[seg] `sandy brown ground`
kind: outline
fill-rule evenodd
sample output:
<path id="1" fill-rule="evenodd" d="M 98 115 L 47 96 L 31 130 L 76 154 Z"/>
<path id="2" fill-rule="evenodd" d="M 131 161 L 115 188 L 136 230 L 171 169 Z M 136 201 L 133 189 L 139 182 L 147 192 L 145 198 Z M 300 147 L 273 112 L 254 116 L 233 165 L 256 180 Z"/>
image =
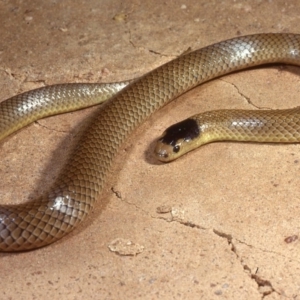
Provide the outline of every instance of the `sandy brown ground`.
<path id="1" fill-rule="evenodd" d="M 0 254 L 1 276 L 1 299 L 248 299 L 300 299 L 300 251 L 299 198 L 300 145 L 266 145 L 231 143 L 215 143 L 193 152 L 171 164 L 158 164 L 152 154 L 152 143 L 165 127 L 194 113 L 217 108 L 291 107 L 299 105 L 300 75 L 299 68 L 290 66 L 268 66 L 226 76 L 203 85 L 178 99 L 151 117 L 126 144 L 120 154 L 97 207 L 82 226 L 64 239 L 50 246 L 31 252 L 15 254 Z M 68 82 L 111 82 L 137 77 L 174 58 L 189 48 L 196 49 L 215 42 L 240 35 L 265 32 L 300 32 L 300 7 L 298 1 L 209 1 L 197 0 L 175 1 L 134 0 L 70 1 L 9 1 L 1 0 L 0 5 L 0 96 L 2 100 L 23 91 L 50 84 Z M 0 177 L 1 203 L 18 203 L 43 192 L 53 181 L 79 122 L 92 111 L 88 110 L 41 120 L 0 143 Z M 125 245 L 113 247 L 116 240 L 125 241 Z M 112 251 L 117 247 L 120 253 Z"/>

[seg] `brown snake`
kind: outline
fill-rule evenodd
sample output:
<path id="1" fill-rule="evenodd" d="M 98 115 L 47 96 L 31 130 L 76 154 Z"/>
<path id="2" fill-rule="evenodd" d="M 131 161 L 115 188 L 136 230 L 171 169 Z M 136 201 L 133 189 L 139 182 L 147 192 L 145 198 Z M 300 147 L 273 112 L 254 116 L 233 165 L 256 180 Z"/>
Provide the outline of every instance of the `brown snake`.
<path id="1" fill-rule="evenodd" d="M 34 201 L 18 205 L 4 205 L 0 207 L 0 251 L 16 251 L 32 249 L 47 245 L 59 239 L 72 230 L 85 219 L 99 197 L 114 159 L 120 147 L 132 131 L 154 112 L 172 100 L 188 90 L 206 81 L 231 72 L 253 66 L 270 63 L 283 63 L 300 65 L 300 35 L 288 34 L 257 34 L 224 41 L 189 53 L 167 63 L 138 79 L 123 89 L 119 86 L 121 91 L 101 106 L 81 136 L 75 148 L 54 184 L 47 193 Z M 61 104 L 61 100 L 74 100 L 75 104 L 90 99 L 97 101 L 103 91 L 98 84 L 67 84 L 47 87 L 27 92 L 9 99 L 1 103 L 0 108 L 0 139 L 35 120 L 45 116 L 70 110 L 85 106 L 85 103 L 75 107 L 71 104 Z M 294 116 L 293 110 L 289 110 L 289 121 L 295 123 L 287 125 L 295 128 L 296 123 L 299 128 L 299 113 Z M 270 113 L 270 118 L 277 118 L 280 113 L 274 114 Z M 112 93 L 118 91 L 118 86 Z M 243 130 L 242 126 L 238 131 Z M 243 113 L 240 118 L 244 117 Z"/>

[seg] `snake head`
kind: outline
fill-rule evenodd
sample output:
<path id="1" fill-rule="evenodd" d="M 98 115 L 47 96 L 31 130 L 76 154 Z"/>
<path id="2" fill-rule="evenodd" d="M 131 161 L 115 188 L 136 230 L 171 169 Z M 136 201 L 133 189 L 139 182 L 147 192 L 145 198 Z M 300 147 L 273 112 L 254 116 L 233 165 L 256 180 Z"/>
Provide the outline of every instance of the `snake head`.
<path id="1" fill-rule="evenodd" d="M 155 154 L 157 158 L 161 161 L 168 162 L 176 159 L 187 152 L 190 151 L 198 146 L 195 142 L 200 134 L 199 125 L 198 127 L 197 121 L 192 118 L 190 118 L 175 124 L 166 129 L 162 135 L 157 141 L 155 149 Z"/>

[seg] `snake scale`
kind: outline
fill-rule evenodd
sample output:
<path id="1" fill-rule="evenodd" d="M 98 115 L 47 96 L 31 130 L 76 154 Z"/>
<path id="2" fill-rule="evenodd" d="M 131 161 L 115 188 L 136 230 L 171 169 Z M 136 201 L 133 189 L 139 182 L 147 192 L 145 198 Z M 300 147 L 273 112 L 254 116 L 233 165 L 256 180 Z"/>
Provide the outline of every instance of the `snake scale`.
<path id="1" fill-rule="evenodd" d="M 161 66 L 129 84 L 108 85 L 104 87 L 112 97 L 100 106 L 95 116 L 89 120 L 89 124 L 84 130 L 79 140 L 53 185 L 46 194 L 33 201 L 17 205 L 0 205 L 0 251 L 19 251 L 33 249 L 47 245 L 59 239 L 78 226 L 86 217 L 92 209 L 99 198 L 114 159 L 120 148 L 132 131 L 157 110 L 186 91 L 202 83 L 225 74 L 246 68 L 269 63 L 282 63 L 300 65 L 300 35 L 275 33 L 273 34 L 258 34 L 235 38 L 217 43 L 183 55 Z M 103 94 L 103 87 L 99 84 L 66 84 L 46 87 L 21 94 L 8 99 L 0 104 L 0 139 L 4 137 L 39 118 L 87 106 L 85 101 L 93 103 L 100 101 Z M 299 110 L 294 114 L 295 110 L 288 110 L 289 127 L 293 127 L 292 120 L 297 123 L 299 119 Z M 280 110 L 273 114 L 269 112 L 269 119 L 281 117 Z M 230 124 L 238 124 L 239 121 L 230 120 Z M 241 113 L 238 120 L 243 119 L 246 115 Z M 245 126 L 240 126 L 237 131 L 245 130 Z M 199 125 L 200 130 L 206 125 Z"/>

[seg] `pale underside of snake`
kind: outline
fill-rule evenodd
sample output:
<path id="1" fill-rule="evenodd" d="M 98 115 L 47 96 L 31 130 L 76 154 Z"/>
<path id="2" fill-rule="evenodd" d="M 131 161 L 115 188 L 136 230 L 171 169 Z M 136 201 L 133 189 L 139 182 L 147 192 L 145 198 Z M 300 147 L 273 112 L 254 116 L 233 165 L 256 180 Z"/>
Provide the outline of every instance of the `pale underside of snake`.
<path id="1" fill-rule="evenodd" d="M 99 84 L 67 84 L 50 86 L 20 94 L 5 101 L 0 104 L 0 139 L 40 118 L 81 108 L 98 103 L 112 96 L 107 102 L 100 106 L 95 116 L 89 120 L 89 124 L 84 130 L 79 140 L 54 184 L 46 194 L 33 201 L 18 205 L 0 205 L 0 251 L 19 251 L 32 249 L 47 245 L 59 239 L 79 225 L 83 221 L 94 206 L 96 200 L 101 200 L 101 193 L 115 156 L 122 145 L 133 130 L 158 109 L 188 90 L 204 82 L 231 72 L 259 65 L 273 63 L 282 63 L 300 65 L 300 35 L 292 34 L 257 34 L 224 41 L 186 54 L 161 66 L 129 84 L 125 83 L 103 85 Z M 183 143 L 193 141 L 193 148 L 202 144 L 220 139 L 233 140 L 280 142 L 300 142 L 299 130 L 300 124 L 299 109 L 263 112 L 229 111 L 209 112 L 182 122 L 178 125 L 171 126 L 160 140 L 162 146 L 157 147 L 157 155 L 163 159 L 173 159 L 173 154 L 184 153 L 191 149 Z"/>

